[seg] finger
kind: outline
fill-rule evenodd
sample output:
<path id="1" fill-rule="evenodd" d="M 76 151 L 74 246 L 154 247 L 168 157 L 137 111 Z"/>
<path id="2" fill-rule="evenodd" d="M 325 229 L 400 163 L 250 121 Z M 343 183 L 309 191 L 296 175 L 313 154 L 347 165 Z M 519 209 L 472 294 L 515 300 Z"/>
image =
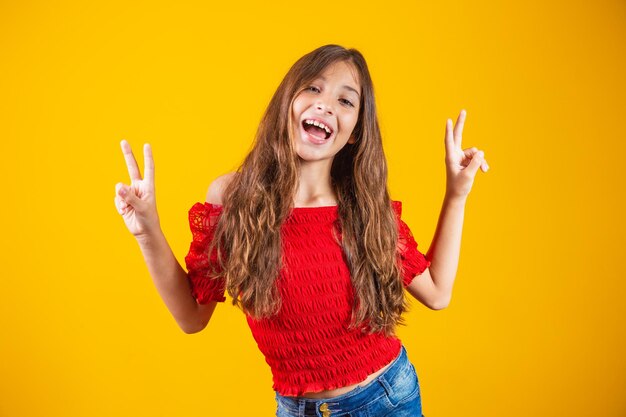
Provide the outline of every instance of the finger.
<path id="1" fill-rule="evenodd" d="M 472 158 L 472 159 L 468 165 L 465 169 L 468 173 L 472 175 L 472 177 L 475 176 L 477 171 L 483 162 L 484 160 L 484 154 L 482 151 L 478 151 Z"/>
<path id="2" fill-rule="evenodd" d="M 474 156 L 478 151 L 479 150 L 475 147 L 471 147 L 473 148 L 468 148 L 464 150 L 462 150 L 463 156 L 460 162 L 461 166 L 466 167 L 468 166 Z"/>
<path id="3" fill-rule="evenodd" d="M 117 183 L 115 187 L 115 198 L 123 202 L 122 195 L 120 192 L 120 191 L 124 185 L 123 183 Z"/>
<path id="4" fill-rule="evenodd" d="M 123 199 L 121 196 L 120 191 L 122 188 L 124 184 L 120 182 L 115 185 L 115 195 L 114 200 L 116 208 L 120 214 L 124 214 L 124 210 L 126 209 L 127 205 L 127 204 Z"/>
<path id="5" fill-rule="evenodd" d="M 150 184 L 154 184 L 154 163 L 152 153 L 152 149 L 150 145 L 146 143 L 143 148 L 144 152 L 144 170 L 145 178 Z"/>
<path id="6" fill-rule="evenodd" d="M 117 183 L 115 189 L 116 187 L 116 197 L 119 201 L 126 203 L 125 199 L 129 191 L 129 187 L 122 183 Z"/>
<path id="7" fill-rule="evenodd" d="M 129 186 L 123 184 L 119 189 L 118 194 L 121 198 L 126 204 L 133 207 L 136 211 L 140 212 L 142 207 L 142 201 L 135 194 Z"/>
<path id="8" fill-rule="evenodd" d="M 116 197 L 117 201 L 117 205 L 120 209 L 124 209 L 129 206 L 128 205 L 125 201 L 118 196 L 119 197 Z"/>
<path id="9" fill-rule="evenodd" d="M 130 189 L 130 187 L 129 187 L 124 184 L 120 182 L 116 184 L 115 189 L 116 198 L 118 198 L 125 206 L 126 204 L 126 203 L 123 198 L 123 194 L 120 192 L 125 186 L 125 191 L 131 190 Z"/>
<path id="10" fill-rule="evenodd" d="M 130 177 L 131 181 L 141 180 L 141 175 L 135 158 L 131 148 L 129 144 L 126 140 L 121 140 L 121 146 L 124 156 Z"/>
<path id="11" fill-rule="evenodd" d="M 117 183 L 115 187 L 115 199 L 116 207 L 118 208 L 118 212 L 121 209 L 125 208 L 127 205 L 125 201 L 123 200 L 122 195 L 120 192 L 124 184 L 122 183 Z"/>
<path id="12" fill-rule="evenodd" d="M 446 128 L 445 132 L 444 141 L 447 155 L 453 154 L 452 153 L 454 146 L 452 127 L 452 120 L 448 118 L 446 121 Z"/>
<path id="13" fill-rule="evenodd" d="M 123 215 L 124 214 L 126 209 L 128 206 L 119 196 L 115 196 L 114 199 L 115 205 L 118 212 L 118 213 Z"/>
<path id="14" fill-rule="evenodd" d="M 477 148 L 473 147 L 463 150 L 465 157 L 470 161 L 473 156 L 473 155 L 479 152 Z M 480 169 L 484 172 L 486 172 L 489 168 L 489 166 L 487 162 L 484 158 L 484 151 L 483 154 L 483 161 L 480 166 Z"/>
<path id="15" fill-rule="evenodd" d="M 454 140 L 455 144 L 459 149 L 461 148 L 462 140 L 462 134 L 463 132 L 464 124 L 466 117 L 466 112 L 463 108 L 459 114 L 454 129 Z"/>
<path id="16" fill-rule="evenodd" d="M 474 154 L 478 152 L 478 150 L 476 147 L 472 147 L 464 150 L 463 151 L 464 155 L 469 158 L 471 158 Z"/>

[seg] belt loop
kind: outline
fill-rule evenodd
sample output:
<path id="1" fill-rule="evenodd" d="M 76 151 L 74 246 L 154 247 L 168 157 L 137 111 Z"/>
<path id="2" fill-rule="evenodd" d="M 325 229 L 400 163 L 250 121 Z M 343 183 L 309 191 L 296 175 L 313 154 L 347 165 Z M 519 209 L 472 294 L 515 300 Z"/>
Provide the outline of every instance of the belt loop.
<path id="1" fill-rule="evenodd" d="M 386 392 L 388 396 L 391 396 L 393 393 L 392 387 L 386 379 L 384 373 L 383 374 L 378 377 L 377 376 L 377 381 L 382 385 Z"/>

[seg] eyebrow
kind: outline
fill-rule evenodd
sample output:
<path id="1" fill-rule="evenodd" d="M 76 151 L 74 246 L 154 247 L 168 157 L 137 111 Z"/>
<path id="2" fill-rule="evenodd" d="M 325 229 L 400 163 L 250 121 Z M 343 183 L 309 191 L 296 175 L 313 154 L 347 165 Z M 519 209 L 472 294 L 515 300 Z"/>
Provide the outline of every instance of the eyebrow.
<path id="1" fill-rule="evenodd" d="M 357 90 L 352 87 L 348 85 L 343 85 L 342 88 L 349 90 L 355 93 L 359 98 L 360 96 L 360 95 Z M 325 82 L 327 81 L 325 77 L 321 76 L 318 77 L 318 78 Z"/>

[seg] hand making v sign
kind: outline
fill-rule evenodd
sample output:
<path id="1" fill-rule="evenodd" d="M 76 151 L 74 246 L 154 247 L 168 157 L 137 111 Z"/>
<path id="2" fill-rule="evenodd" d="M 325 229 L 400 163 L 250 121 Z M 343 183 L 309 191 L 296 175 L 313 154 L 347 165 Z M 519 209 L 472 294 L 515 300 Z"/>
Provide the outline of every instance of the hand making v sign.
<path id="1" fill-rule="evenodd" d="M 154 164 L 151 148 L 149 144 L 144 144 L 143 150 L 144 154 L 144 158 L 145 178 L 142 179 L 140 171 L 130 145 L 126 140 L 121 140 L 121 146 L 124 156 L 130 177 L 130 186 L 122 183 L 117 183 L 116 186 L 115 204 L 119 214 L 121 214 L 128 229 L 136 238 L 149 235 L 159 230 L 160 226 L 156 205 L 155 195 L 154 172 Z"/>
<path id="2" fill-rule="evenodd" d="M 447 119 L 446 123 L 445 142 L 445 147 L 446 155 L 445 159 L 447 176 L 446 177 L 446 195 L 452 198 L 465 198 L 470 192 L 476 174 L 479 168 L 486 173 L 489 168 L 483 152 L 475 147 L 468 148 L 464 150 L 461 147 L 462 139 L 462 135 L 466 114 L 466 110 L 461 110 L 453 130 L 451 119 Z"/>

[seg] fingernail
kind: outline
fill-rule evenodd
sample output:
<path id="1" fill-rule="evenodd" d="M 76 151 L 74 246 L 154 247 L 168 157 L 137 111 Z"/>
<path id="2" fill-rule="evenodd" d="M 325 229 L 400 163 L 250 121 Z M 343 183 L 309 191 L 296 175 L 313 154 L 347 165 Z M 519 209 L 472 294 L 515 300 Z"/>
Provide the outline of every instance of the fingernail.
<path id="1" fill-rule="evenodd" d="M 121 188 L 119 193 L 121 194 L 119 195 L 125 196 L 126 194 L 126 190 L 123 188 Z"/>
<path id="2" fill-rule="evenodd" d="M 479 157 L 483 157 L 484 156 L 484 152 L 483 151 L 479 151 L 478 153 Z"/>

